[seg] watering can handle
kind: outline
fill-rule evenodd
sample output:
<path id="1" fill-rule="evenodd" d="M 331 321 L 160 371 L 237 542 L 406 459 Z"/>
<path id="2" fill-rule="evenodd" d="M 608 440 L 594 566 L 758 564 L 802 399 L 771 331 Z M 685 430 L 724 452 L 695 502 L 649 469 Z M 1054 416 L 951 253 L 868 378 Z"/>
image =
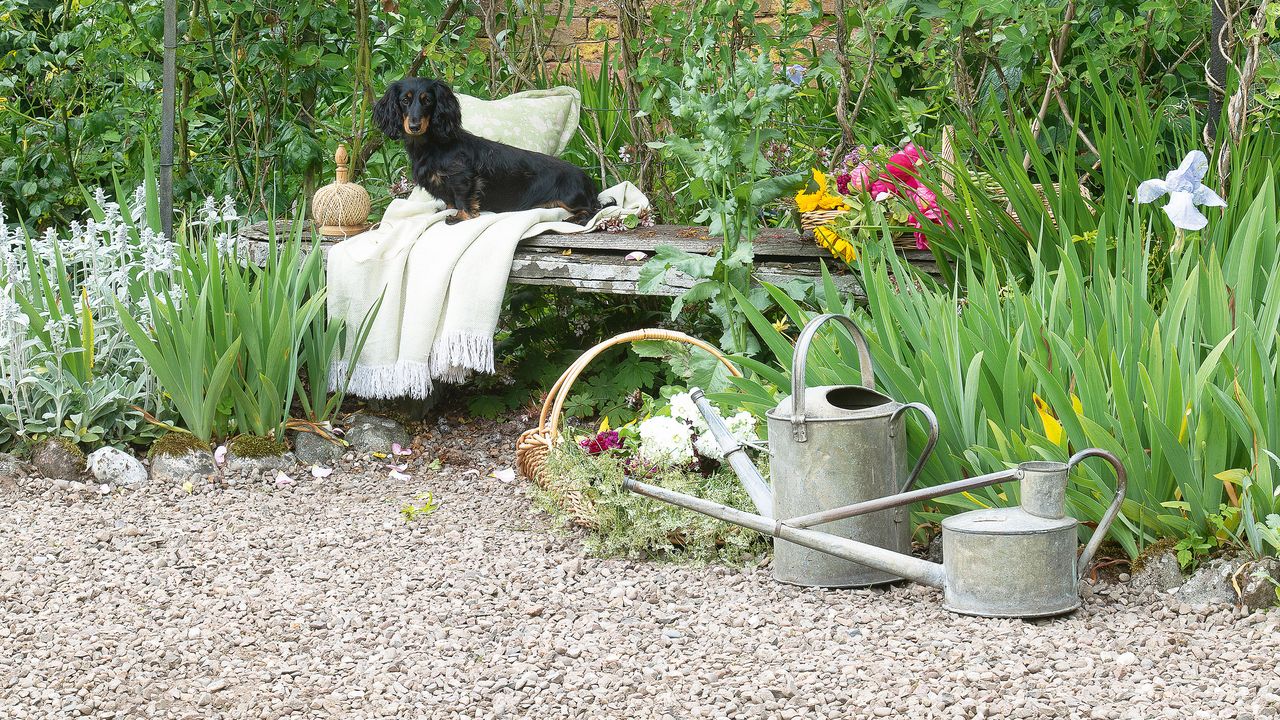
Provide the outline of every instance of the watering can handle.
<path id="1" fill-rule="evenodd" d="M 891 426 L 896 423 L 899 417 L 909 410 L 916 410 L 924 416 L 928 425 L 929 433 L 926 445 L 904 484 L 898 492 L 902 493 L 908 491 L 914 485 L 937 444 L 939 433 L 938 422 L 936 416 L 928 406 L 920 403 L 906 403 L 896 410 L 891 418 Z"/>
<path id="2" fill-rule="evenodd" d="M 1094 554 L 1105 537 L 1110 526 L 1119 513 L 1127 492 L 1127 473 L 1122 463 L 1113 453 L 1097 448 L 1082 450 L 1068 460 L 1068 471 L 1083 460 L 1092 457 L 1101 457 L 1112 465 L 1117 475 L 1115 497 L 1098 524 L 1092 536 L 1080 556 L 1078 561 L 1079 577 L 1083 579 Z"/>
<path id="3" fill-rule="evenodd" d="M 806 325 L 798 338 L 793 357 L 791 398 L 792 406 L 792 426 L 794 439 L 799 442 L 806 442 L 804 389 L 806 384 L 806 365 L 810 346 L 820 326 L 831 320 L 836 320 L 848 330 L 858 351 L 862 385 L 869 389 L 874 389 L 875 384 L 873 364 L 865 338 L 852 320 L 846 315 L 831 313 L 816 316 Z"/>

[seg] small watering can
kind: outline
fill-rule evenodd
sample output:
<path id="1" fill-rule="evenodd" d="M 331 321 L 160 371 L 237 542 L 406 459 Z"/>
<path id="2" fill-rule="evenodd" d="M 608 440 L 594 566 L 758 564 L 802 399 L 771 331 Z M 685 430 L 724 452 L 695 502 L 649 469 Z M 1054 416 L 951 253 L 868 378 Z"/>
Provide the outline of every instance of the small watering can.
<path id="1" fill-rule="evenodd" d="M 767 413 L 773 494 L 771 504 L 756 503 L 762 513 L 775 518 L 799 517 L 907 491 L 913 486 L 938 440 L 938 426 L 933 411 L 919 403 L 902 404 L 876 391 L 872 361 L 864 337 L 849 317 L 827 313 L 811 319 L 799 336 L 794 354 L 791 395 Z M 899 576 L 781 539 L 774 547 L 774 579 L 790 584 L 826 587 L 861 587 L 900 580 Z M 862 385 L 841 385 L 806 388 L 806 366 L 811 344 L 821 325 L 833 320 L 847 327 L 858 351 Z M 910 551 L 911 529 L 907 507 L 896 508 L 827 522 L 824 532 L 900 552 Z M 921 413 L 929 425 L 929 436 L 924 450 L 908 474 L 905 415 L 910 409 Z"/>

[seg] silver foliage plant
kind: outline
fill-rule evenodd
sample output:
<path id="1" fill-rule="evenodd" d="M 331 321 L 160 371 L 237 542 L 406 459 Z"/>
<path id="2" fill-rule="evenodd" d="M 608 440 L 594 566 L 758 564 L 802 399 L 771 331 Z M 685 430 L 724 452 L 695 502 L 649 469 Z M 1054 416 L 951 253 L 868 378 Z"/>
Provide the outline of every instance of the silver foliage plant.
<path id="1" fill-rule="evenodd" d="M 58 436 L 88 447 L 146 442 L 160 432 L 158 427 L 146 421 L 135 407 L 162 419 L 170 415 L 161 391 L 120 320 L 120 312 L 127 312 L 145 327 L 151 326 L 147 290 L 166 291 L 171 302 L 181 302 L 180 288 L 170 282 L 179 258 L 176 244 L 146 225 L 146 190 L 140 186 L 130 207 L 123 208 L 99 189 L 92 197 L 85 222 L 73 222 L 64 234 L 51 229 L 33 236 L 20 227 L 10 227 L 0 206 L 0 450 L 8 449 L 21 440 Z M 220 206 L 210 199 L 187 224 L 206 226 L 212 233 L 239 218 L 229 197 Z"/>

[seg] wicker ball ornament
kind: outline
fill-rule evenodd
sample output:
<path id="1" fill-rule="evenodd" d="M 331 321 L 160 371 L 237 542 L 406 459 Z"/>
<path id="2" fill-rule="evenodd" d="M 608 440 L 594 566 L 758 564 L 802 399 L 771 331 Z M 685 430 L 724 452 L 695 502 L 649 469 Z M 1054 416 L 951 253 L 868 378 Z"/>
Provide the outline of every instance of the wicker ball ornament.
<path id="1" fill-rule="evenodd" d="M 339 145 L 335 154 L 336 178 L 335 182 L 320 188 L 314 194 L 312 204 L 312 216 L 322 235 L 348 237 L 364 231 L 369 227 L 367 220 L 371 207 L 369 194 L 363 187 L 349 181 L 348 165 L 349 157 L 345 145 Z"/>

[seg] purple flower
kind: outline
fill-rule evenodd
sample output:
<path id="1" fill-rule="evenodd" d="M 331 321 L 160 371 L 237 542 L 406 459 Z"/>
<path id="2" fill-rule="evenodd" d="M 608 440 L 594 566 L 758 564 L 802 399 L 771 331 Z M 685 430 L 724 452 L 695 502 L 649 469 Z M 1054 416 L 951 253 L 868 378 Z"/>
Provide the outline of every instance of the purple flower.
<path id="1" fill-rule="evenodd" d="M 594 438 L 584 439 L 578 444 L 590 455 L 595 455 L 611 449 L 621 448 L 622 444 L 618 432 L 611 430 L 598 433 Z"/>
<path id="2" fill-rule="evenodd" d="M 789 81 L 794 85 L 798 86 L 804 83 L 807 68 L 801 65 L 791 65 L 786 67 L 786 75 Z"/>

